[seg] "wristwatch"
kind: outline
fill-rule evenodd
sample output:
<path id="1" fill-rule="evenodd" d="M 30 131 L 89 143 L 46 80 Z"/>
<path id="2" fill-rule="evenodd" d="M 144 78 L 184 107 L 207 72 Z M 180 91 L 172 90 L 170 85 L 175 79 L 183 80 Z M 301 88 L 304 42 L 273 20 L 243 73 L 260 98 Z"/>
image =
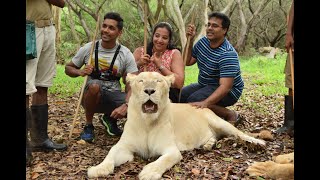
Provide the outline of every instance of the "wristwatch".
<path id="1" fill-rule="evenodd" d="M 162 71 L 162 69 L 166 68 L 162 65 L 160 65 L 159 70 Z"/>

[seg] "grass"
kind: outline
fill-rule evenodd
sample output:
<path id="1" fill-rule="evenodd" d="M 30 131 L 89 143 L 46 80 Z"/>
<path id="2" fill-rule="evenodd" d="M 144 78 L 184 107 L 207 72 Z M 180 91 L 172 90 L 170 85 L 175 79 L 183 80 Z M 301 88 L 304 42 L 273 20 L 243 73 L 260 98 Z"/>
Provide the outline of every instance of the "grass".
<path id="1" fill-rule="evenodd" d="M 287 92 L 287 88 L 285 87 L 284 80 L 285 76 L 284 75 L 284 69 L 286 57 L 286 54 L 279 54 L 275 59 L 271 59 L 263 56 L 257 56 L 249 58 L 241 58 L 241 67 L 243 79 L 245 80 L 245 85 L 253 86 L 257 89 L 254 89 L 266 96 L 270 96 L 278 93 L 280 94 L 284 94 Z"/>
<path id="2" fill-rule="evenodd" d="M 274 59 L 267 58 L 263 56 L 245 57 L 240 57 L 240 62 L 242 74 L 243 78 L 245 82 L 245 89 L 253 87 L 255 92 L 267 96 L 271 96 L 277 94 L 283 95 L 287 93 L 287 89 L 284 85 L 284 75 L 283 71 L 285 63 L 286 54 L 280 54 Z M 57 65 L 57 72 L 56 76 L 54 80 L 54 85 L 49 88 L 49 93 L 56 94 L 62 98 L 67 97 L 73 96 L 75 93 L 79 93 L 83 84 L 84 78 L 82 77 L 72 78 L 68 76 L 64 73 L 64 65 Z M 185 85 L 188 85 L 194 82 L 197 82 L 198 74 L 198 69 L 196 64 L 192 66 L 187 66 L 185 70 Z"/>
<path id="3" fill-rule="evenodd" d="M 80 91 L 84 81 L 84 77 L 78 77 L 74 78 L 67 76 L 64 72 L 64 66 L 62 65 L 57 65 L 57 72 L 55 77 L 54 80 L 53 86 L 49 88 L 49 93 L 55 94 L 62 98 L 67 97 L 73 96 L 76 93 L 80 93 Z"/>

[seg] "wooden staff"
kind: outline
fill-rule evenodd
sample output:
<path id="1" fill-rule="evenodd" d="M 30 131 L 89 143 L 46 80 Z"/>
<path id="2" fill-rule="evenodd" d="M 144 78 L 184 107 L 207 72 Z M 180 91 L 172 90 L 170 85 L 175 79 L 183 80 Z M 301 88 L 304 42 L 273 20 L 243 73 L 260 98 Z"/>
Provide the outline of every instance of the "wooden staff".
<path id="1" fill-rule="evenodd" d="M 190 37 L 188 34 L 187 39 L 187 40 L 185 48 L 183 52 L 182 58 L 183 57 L 184 66 L 186 66 L 186 61 L 188 53 L 188 48 L 190 44 L 190 40 L 191 42 Z M 192 14 L 191 23 L 192 24 L 194 24 L 194 14 Z"/>
<path id="2" fill-rule="evenodd" d="M 188 34 L 187 39 L 186 45 L 185 47 L 182 55 L 184 66 L 185 68 L 186 64 L 187 56 L 189 52 L 188 53 L 188 48 L 190 44 L 190 37 Z M 190 24 L 194 24 L 194 12 L 192 15 L 191 22 Z M 182 87 L 179 91 L 179 97 L 178 101 L 180 102 L 181 97 L 181 93 Z"/>
<path id="3" fill-rule="evenodd" d="M 147 51 L 147 32 L 148 34 L 147 29 L 147 5 L 146 0 L 142 1 L 144 2 L 143 7 L 144 5 L 144 52 L 146 55 Z M 144 65 L 144 72 L 148 71 L 147 70 L 147 65 Z"/>
<path id="4" fill-rule="evenodd" d="M 289 55 L 290 63 L 291 73 L 292 87 L 293 102 L 293 108 L 294 106 L 294 66 L 293 62 L 294 64 L 293 60 L 292 49 L 290 46 L 289 51 Z"/>
<path id="5" fill-rule="evenodd" d="M 77 117 L 80 105 L 82 100 L 83 94 L 88 77 L 89 76 L 85 76 L 84 79 L 84 80 L 81 91 L 78 102 L 76 112 L 74 116 L 73 122 L 71 128 L 69 135 L 68 140 L 71 138 L 74 128 L 74 127 Z M 95 44 L 96 38 L 96 36 L 98 32 L 99 27 L 98 29 L 100 22 L 99 22 L 100 17 L 98 15 L 97 22 L 95 32 L 92 40 L 92 44 L 90 52 L 90 56 L 88 61 L 88 65 L 90 65 L 91 64 L 93 52 Z"/>

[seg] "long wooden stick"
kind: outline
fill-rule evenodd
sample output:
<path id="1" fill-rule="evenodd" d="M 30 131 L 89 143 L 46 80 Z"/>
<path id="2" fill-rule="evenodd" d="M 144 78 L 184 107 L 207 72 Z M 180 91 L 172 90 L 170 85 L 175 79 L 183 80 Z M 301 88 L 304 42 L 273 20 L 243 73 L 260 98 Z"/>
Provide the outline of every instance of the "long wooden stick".
<path id="1" fill-rule="evenodd" d="M 77 117 L 80 106 L 82 100 L 83 94 L 88 77 L 89 76 L 85 76 L 84 79 L 84 80 L 81 91 L 78 102 L 76 111 L 74 117 L 73 121 L 69 135 L 68 139 L 70 139 L 73 133 L 74 127 Z M 92 44 L 90 52 L 90 56 L 88 61 L 88 65 L 90 65 L 91 64 L 93 52 L 95 44 L 96 38 L 98 31 L 99 27 L 98 29 L 100 23 L 100 19 L 98 15 L 97 22 L 95 32 L 92 40 Z"/>
<path id="2" fill-rule="evenodd" d="M 147 5 L 146 0 L 143 1 L 144 9 L 144 52 L 146 55 L 147 51 L 147 32 L 148 34 L 147 29 Z M 147 71 L 147 65 L 144 65 L 144 71 Z"/>
<path id="3" fill-rule="evenodd" d="M 183 51 L 182 57 L 183 59 L 184 67 L 186 66 L 186 62 L 187 58 L 189 51 L 188 53 L 188 48 L 190 44 L 190 37 L 188 34 L 187 39 L 186 45 Z M 194 24 L 194 14 L 193 12 L 191 20 L 191 24 Z M 182 89 L 179 90 L 179 95 L 178 102 L 180 102 L 181 96 L 181 91 Z"/>
<path id="4" fill-rule="evenodd" d="M 292 87 L 293 102 L 293 108 L 294 106 L 294 66 L 293 62 L 294 64 L 293 59 L 292 49 L 290 46 L 289 51 L 289 55 L 290 63 L 291 73 Z"/>
<path id="5" fill-rule="evenodd" d="M 183 57 L 184 66 L 186 66 L 186 61 L 188 53 L 188 48 L 190 44 L 190 40 L 191 42 L 190 37 L 188 34 L 187 39 L 186 46 L 185 46 L 182 57 Z M 191 20 L 191 24 L 194 24 L 194 14 L 193 12 Z"/>

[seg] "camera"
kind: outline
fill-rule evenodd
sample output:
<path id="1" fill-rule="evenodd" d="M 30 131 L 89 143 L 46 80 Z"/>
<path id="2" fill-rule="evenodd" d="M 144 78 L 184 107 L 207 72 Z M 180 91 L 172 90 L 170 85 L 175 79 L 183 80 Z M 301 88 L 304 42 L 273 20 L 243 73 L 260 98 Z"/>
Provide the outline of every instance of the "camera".
<path id="1" fill-rule="evenodd" d="M 108 80 L 108 81 L 113 79 L 111 79 L 112 73 L 113 72 L 104 71 L 106 72 L 101 72 L 100 75 L 99 79 L 102 80 Z"/>

